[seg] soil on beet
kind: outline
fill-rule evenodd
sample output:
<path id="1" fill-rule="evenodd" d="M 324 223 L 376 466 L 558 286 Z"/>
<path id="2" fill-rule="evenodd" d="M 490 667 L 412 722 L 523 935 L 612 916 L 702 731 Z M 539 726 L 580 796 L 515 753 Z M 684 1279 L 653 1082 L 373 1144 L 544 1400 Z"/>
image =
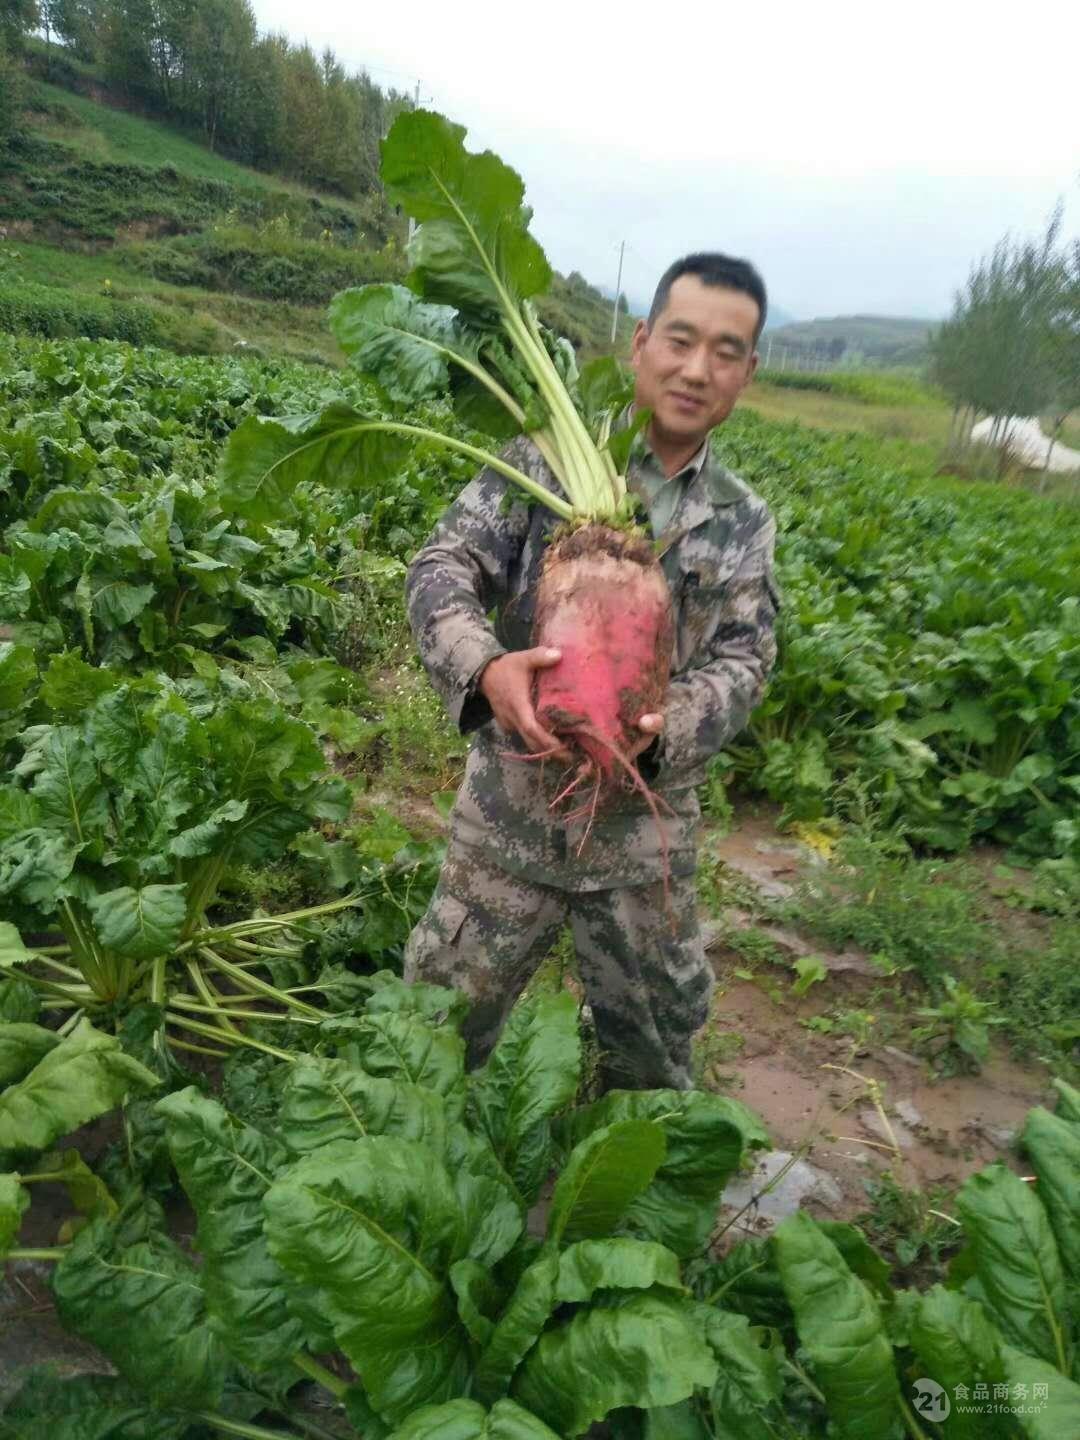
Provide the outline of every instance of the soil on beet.
<path id="1" fill-rule="evenodd" d="M 641 737 L 636 725 L 641 716 L 659 710 L 668 686 L 674 637 L 672 603 L 666 580 L 649 544 L 600 526 L 585 526 L 549 548 L 539 589 L 533 643 L 562 651 L 560 664 L 538 673 L 537 710 L 541 722 L 577 751 L 609 791 L 624 780 L 617 753 L 627 754 Z"/>

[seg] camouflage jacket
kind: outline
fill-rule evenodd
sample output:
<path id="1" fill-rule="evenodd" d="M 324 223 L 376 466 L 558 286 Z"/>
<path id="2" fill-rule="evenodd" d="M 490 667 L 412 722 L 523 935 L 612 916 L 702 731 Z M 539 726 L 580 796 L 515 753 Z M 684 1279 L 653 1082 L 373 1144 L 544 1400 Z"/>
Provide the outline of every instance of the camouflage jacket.
<path id="1" fill-rule="evenodd" d="M 582 825 L 565 825 L 547 810 L 560 767 L 509 759 L 526 748 L 499 728 L 476 684 L 486 662 L 508 651 L 529 648 L 543 551 L 558 520 L 491 469 L 484 469 L 451 505 L 409 567 L 406 594 L 410 624 L 428 677 L 463 733 L 475 732 L 452 820 L 455 837 L 488 853 L 509 872 L 570 891 L 653 883 L 663 872 L 663 847 L 656 823 L 638 796 L 630 792 L 596 821 L 579 857 Z M 741 730 L 762 692 L 775 658 L 774 623 L 778 599 L 771 566 L 776 527 L 764 502 L 707 451 L 686 485 L 663 538 L 662 564 L 672 592 L 676 619 L 676 649 L 662 737 L 646 758 L 642 772 L 671 809 L 662 818 L 672 874 L 691 873 L 696 863 L 695 833 L 699 812 L 695 789 L 705 776 L 706 762 Z M 521 438 L 505 451 L 511 462 L 560 494 L 559 485 L 531 442 Z"/>

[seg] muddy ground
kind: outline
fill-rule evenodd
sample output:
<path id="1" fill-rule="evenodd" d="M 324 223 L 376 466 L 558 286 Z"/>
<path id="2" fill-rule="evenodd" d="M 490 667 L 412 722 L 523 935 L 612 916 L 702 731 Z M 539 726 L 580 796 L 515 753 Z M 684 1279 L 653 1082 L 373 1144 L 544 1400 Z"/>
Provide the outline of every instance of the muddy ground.
<path id="1" fill-rule="evenodd" d="M 998 1047 L 979 1074 L 939 1079 L 926 1059 L 911 1052 L 894 1032 L 910 1030 L 912 999 L 901 994 L 901 978 L 886 979 L 859 950 L 833 951 L 791 929 L 753 919 L 737 905 L 706 921 L 719 988 L 703 1050 L 703 1083 L 739 1097 L 764 1119 L 778 1151 L 805 1159 L 813 1175 L 800 1168 L 801 1182 L 749 1209 L 747 1228 L 759 1228 L 801 1203 L 820 1216 L 847 1220 L 867 1208 L 867 1183 L 887 1170 L 907 1189 L 955 1188 L 972 1172 L 997 1159 L 1021 1167 L 1015 1151 L 1015 1136 L 1031 1106 L 1052 1101 L 1047 1070 L 1019 1065 Z M 711 845 L 711 854 L 769 899 L 785 899 L 816 859 L 812 850 L 777 834 L 771 817 L 744 816 L 731 834 Z M 797 999 L 786 977 L 778 985 L 766 974 L 749 981 L 735 975 L 747 963 L 728 943 L 733 933 L 752 923 L 793 960 L 811 953 L 824 961 L 829 976 Z M 815 1033 L 801 1022 L 835 1007 L 879 1011 L 894 1044 L 871 1040 L 863 1047 L 844 1036 Z M 765 1184 L 776 1167 L 775 1159 L 760 1167 L 751 1186 L 741 1184 L 727 1197 L 741 1204 Z"/>

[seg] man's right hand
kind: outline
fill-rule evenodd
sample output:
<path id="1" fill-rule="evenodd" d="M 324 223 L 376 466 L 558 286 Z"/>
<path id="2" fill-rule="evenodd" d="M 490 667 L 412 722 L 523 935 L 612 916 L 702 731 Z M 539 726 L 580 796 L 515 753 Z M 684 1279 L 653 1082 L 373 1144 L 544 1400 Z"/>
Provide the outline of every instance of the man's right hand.
<path id="1" fill-rule="evenodd" d="M 498 725 L 509 733 L 519 735 L 533 753 L 553 752 L 553 758 L 570 758 L 569 752 L 562 747 L 558 738 L 544 729 L 537 719 L 533 703 L 534 671 L 556 665 L 562 657 L 559 650 L 546 647 L 536 647 L 527 650 L 507 653 L 489 662 L 481 673 L 478 688 L 488 702 Z"/>

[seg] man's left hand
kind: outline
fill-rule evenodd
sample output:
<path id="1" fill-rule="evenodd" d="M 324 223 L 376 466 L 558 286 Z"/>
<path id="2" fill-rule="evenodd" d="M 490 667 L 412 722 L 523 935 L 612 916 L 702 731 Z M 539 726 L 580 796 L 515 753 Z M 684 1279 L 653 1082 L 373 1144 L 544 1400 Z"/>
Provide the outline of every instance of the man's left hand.
<path id="1" fill-rule="evenodd" d="M 664 715 L 660 711 L 641 716 L 637 723 L 638 730 L 642 732 L 642 738 L 632 743 L 629 752 L 629 758 L 633 759 L 647 749 L 662 732 L 664 728 Z"/>

